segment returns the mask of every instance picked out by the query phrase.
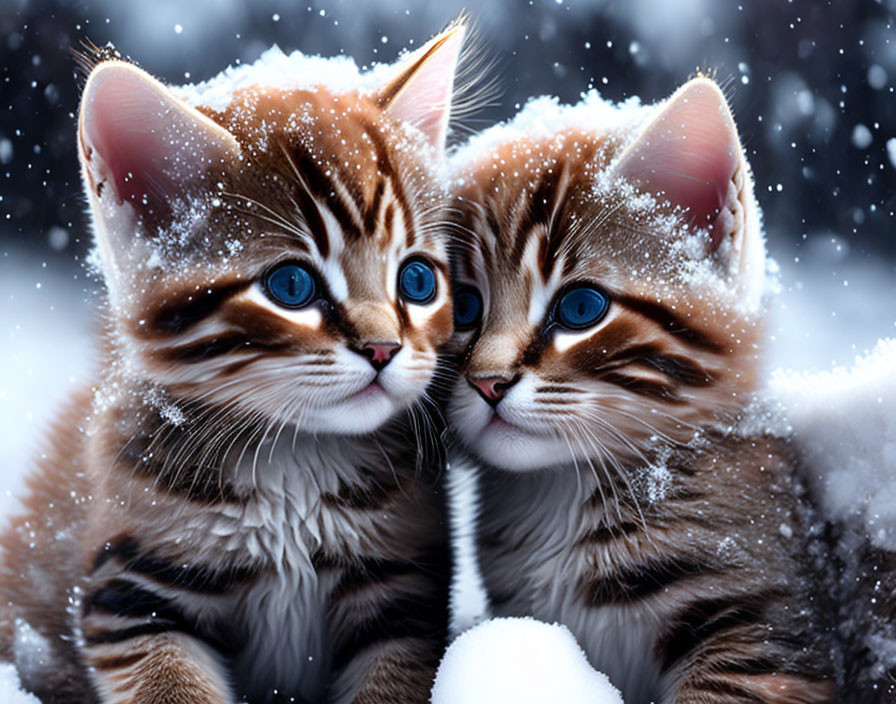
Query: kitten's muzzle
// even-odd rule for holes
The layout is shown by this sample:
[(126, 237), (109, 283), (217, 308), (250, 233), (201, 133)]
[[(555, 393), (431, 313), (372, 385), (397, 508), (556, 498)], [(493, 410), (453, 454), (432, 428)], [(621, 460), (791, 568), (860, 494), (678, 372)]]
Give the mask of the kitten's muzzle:
[(512, 377), (498, 376), (491, 376), (473, 379), (467, 378), (468, 382), (488, 404), (494, 407), (499, 403), (507, 391), (520, 380), (521, 376), (518, 374)]

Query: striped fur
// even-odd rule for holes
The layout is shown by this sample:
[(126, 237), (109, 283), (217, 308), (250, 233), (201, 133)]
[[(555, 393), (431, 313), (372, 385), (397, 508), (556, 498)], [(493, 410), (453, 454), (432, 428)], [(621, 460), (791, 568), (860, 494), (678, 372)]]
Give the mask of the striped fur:
[[(445, 371), (443, 353), (453, 328), (442, 192), (437, 173), (446, 106), (431, 104), (439, 92), (423, 93), (435, 115), (420, 129), (392, 108), (433, 60), (450, 72), (437, 79), (450, 88), (462, 26), (457, 25), (412, 56), (410, 66), (375, 94), (336, 93), (326, 88), (286, 91), (253, 86), (235, 94), (225, 110), (187, 108), (141, 71), (120, 62), (101, 63), (88, 80), (80, 120), (81, 158), (110, 299), (100, 374), (93, 395), (76, 398), (50, 436), (49, 448), (32, 477), (25, 513), (5, 531), (0, 579), (0, 653), (16, 662), (25, 686), (48, 703), (227, 704), (234, 702), (425, 702), (444, 643), (451, 564), (439, 473), (438, 430), (429, 412)], [(298, 261), (315, 272), (321, 297), (299, 310), (279, 306), (263, 289), (265, 273), (282, 261)], [(426, 259), (434, 270), (438, 289), (432, 300), (414, 305), (396, 291), (399, 265), (410, 257)], [(108, 103), (125, 94), (120, 106), (145, 127), (126, 125), (134, 151), (118, 152)], [(383, 342), (399, 347), (389, 362), (378, 366), (365, 356), (365, 345)], [(134, 168), (126, 160), (148, 149), (166, 150)]]
[[(731, 126), (736, 168), (718, 190), (724, 198), (714, 231), (704, 232), (689, 219), (688, 203), (665, 203), (662, 195), (622, 175), (628, 154), (644, 154), (649, 172), (650, 145), (660, 143), (653, 126), (683, 97), (715, 100), (717, 115), (729, 115), (720, 91), (699, 78), (662, 106), (629, 112), (632, 125), (601, 130), (569, 125), (551, 132), (538, 120), (531, 129), (512, 129), (471, 160), (456, 160), (458, 227), (468, 242), (455, 261), (456, 285), (480, 289), (485, 311), (479, 328), (455, 337), (464, 376), (452, 395), (449, 417), (461, 454), (470, 453), (479, 467), (478, 558), (494, 616), (531, 616), (570, 627), (594, 665), (622, 690), (626, 704), (786, 704), (835, 702), (835, 654), (831, 629), (814, 588), (810, 551), (821, 549), (808, 534), (806, 509), (790, 476), (793, 459), (786, 445), (775, 439), (734, 430), (756, 384), (761, 343), (761, 307), (748, 303), (750, 268), (763, 265), (761, 236), (748, 168)], [(610, 296), (607, 316), (585, 331), (562, 328), (552, 313), (559, 294), (579, 281), (598, 286)], [(482, 379), (497, 379), (504, 393), (488, 404), (473, 384)]]

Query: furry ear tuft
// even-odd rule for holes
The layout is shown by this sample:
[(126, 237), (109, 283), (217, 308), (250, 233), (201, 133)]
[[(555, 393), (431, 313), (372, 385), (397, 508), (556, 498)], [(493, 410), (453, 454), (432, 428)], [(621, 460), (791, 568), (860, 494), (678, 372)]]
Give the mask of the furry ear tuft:
[(110, 43), (98, 46), (89, 39), (85, 38), (80, 43), (80, 49), (71, 46), (70, 51), (76, 66), (76, 78), (80, 89), (83, 89), (86, 82), (93, 70), (102, 62), (115, 60), (135, 64), (129, 58), (125, 57)]

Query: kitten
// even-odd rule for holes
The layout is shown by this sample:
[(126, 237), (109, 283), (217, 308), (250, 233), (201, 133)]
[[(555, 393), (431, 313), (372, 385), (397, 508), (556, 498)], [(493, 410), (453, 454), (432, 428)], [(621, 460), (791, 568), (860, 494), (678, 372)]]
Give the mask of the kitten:
[(274, 49), (253, 67), (236, 68), (205, 85), (170, 90), (131, 64), (113, 59), (96, 64), (84, 88), (78, 130), (81, 164), (109, 299), (100, 376), (93, 399), (82, 393), (55, 427), (37, 472), (30, 479), (26, 511), (3, 535), (1, 653), (17, 663), (24, 685), (47, 702), (218, 704), (237, 702), (425, 702), (446, 635), (450, 563), (437, 458), (421, 454), (413, 428), (427, 432), (422, 411), (452, 329), (448, 258), (442, 223), (446, 196), (438, 174), (464, 26), (458, 23), (397, 64), (359, 75), (349, 60), (285, 57)]
[(455, 262), (455, 315), (463, 378), (452, 395), (448, 423), (479, 469), (478, 559), (494, 616), (528, 616), (569, 626), (595, 667), (621, 689), (627, 704), (819, 703), (835, 701), (832, 633), (812, 592), (807, 515), (790, 475), (790, 448), (778, 439), (737, 429), (757, 380), (761, 343), (765, 253), (750, 173), (726, 100), (713, 81), (697, 77), (659, 107), (608, 106), (592, 93), (578, 106), (564, 109), (545, 99), (535, 101), (513, 121), (477, 137), (454, 157), (459, 231), (466, 233), (468, 251)]

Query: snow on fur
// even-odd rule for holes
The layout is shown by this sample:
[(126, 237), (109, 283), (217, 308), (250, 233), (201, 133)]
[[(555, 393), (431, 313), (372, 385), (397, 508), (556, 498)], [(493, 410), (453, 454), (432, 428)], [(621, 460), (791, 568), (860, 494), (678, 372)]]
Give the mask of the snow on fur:
[(263, 86), (267, 89), (280, 90), (312, 90), (317, 87), (324, 87), (338, 93), (358, 91), (363, 93), (373, 91), (387, 81), (389, 73), (397, 70), (394, 64), (377, 64), (367, 71), (362, 72), (353, 59), (347, 56), (324, 57), (307, 55), (298, 50), (286, 55), (278, 46), (273, 46), (252, 63), (228, 67), (207, 81), (181, 86), (169, 86), (171, 91), (190, 105), (197, 106), (201, 105), (216, 110), (224, 110), (238, 91), (255, 86)]
[(203, 106), (219, 111), (224, 110), (238, 91), (255, 86), (263, 86), (267, 89), (278, 90), (313, 90), (319, 86), (338, 93), (358, 91), (364, 93), (373, 91), (388, 81), (388, 77), (398, 69), (395, 64), (376, 64), (368, 70), (363, 72), (349, 56), (324, 57), (304, 54), (298, 50), (286, 55), (277, 45), (267, 50), (253, 63), (229, 67), (210, 79), (200, 83), (169, 87), (172, 92), (192, 106)]
[[(669, 276), (665, 276), (665, 285), (676, 290), (685, 287), (703, 289), (705, 297), (744, 315), (761, 315), (764, 298), (775, 290), (773, 273), (777, 266), (767, 258), (761, 214), (753, 193), (752, 173), (748, 164), (744, 166), (745, 191), (743, 231), (737, 243), (727, 237), (714, 256), (707, 256), (708, 232), (683, 229), (684, 204), (676, 204), (671, 213), (660, 207), (665, 196), (642, 190), (616, 168), (668, 107), (684, 97), (682, 93), (699, 81), (698, 91), (715, 90), (707, 79), (695, 79), (667, 99), (647, 106), (634, 96), (617, 104), (605, 99), (594, 89), (585, 92), (576, 104), (562, 104), (556, 97), (544, 96), (533, 98), (511, 119), (493, 126), (472, 137), (449, 157), (455, 186), (463, 186), (471, 173), (489, 161), (503, 165), (501, 146), (516, 142), (514, 149), (527, 150), (529, 142), (559, 139), (562, 133), (572, 130), (599, 135), (611, 150), (614, 160), (595, 175), (594, 196), (604, 202), (626, 202), (628, 208), (644, 218), (646, 230), (672, 244), (668, 260)], [(663, 281), (655, 281), (654, 285), (662, 292)]]
[(531, 98), (521, 110), (511, 119), (493, 126), (472, 137), (452, 155), (452, 161), (457, 170), (463, 170), (484, 155), (494, 150), (501, 144), (524, 136), (538, 138), (550, 137), (562, 131), (575, 128), (615, 134), (625, 141), (634, 136), (647, 120), (658, 111), (661, 105), (644, 106), (638, 97), (632, 97), (618, 104), (604, 99), (597, 90), (593, 89), (583, 94), (579, 102), (573, 105), (561, 104), (556, 97), (544, 96)]
[(432, 692), (432, 704), (492, 704), (496, 702), (511, 702), (515, 704), (543, 704), (547, 702), (561, 702), (565, 704), (624, 704), (621, 696), (605, 676), (591, 668), (583, 652), (569, 631), (561, 625), (551, 625), (527, 618), (501, 618), (488, 621), (464, 633), (450, 646), (441, 663)]

